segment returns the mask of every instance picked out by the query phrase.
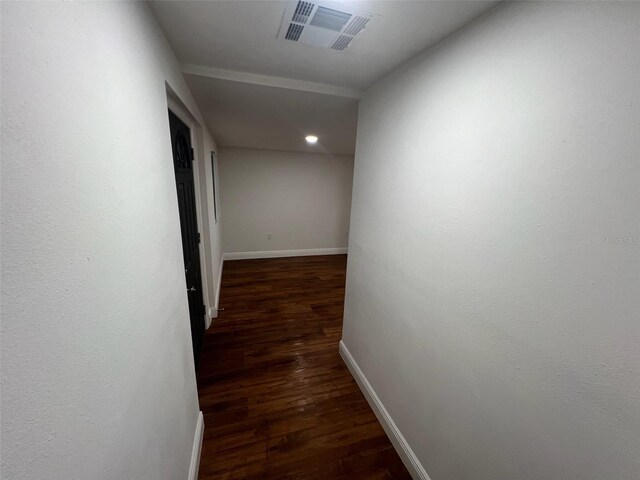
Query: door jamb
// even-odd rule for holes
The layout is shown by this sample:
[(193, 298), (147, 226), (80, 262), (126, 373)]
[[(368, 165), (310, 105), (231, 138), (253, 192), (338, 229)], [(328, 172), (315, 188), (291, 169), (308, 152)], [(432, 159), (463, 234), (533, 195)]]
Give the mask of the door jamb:
[(203, 296), (202, 300), (205, 305), (205, 313), (203, 319), (205, 323), (205, 329), (208, 329), (212, 321), (210, 314), (210, 306), (213, 304), (209, 298), (208, 273), (206, 259), (210, 256), (205, 253), (205, 235), (208, 235), (203, 226), (203, 211), (201, 199), (202, 199), (200, 181), (201, 168), (206, 160), (201, 150), (199, 139), (202, 135), (200, 124), (171, 92), (167, 89), (167, 109), (172, 111), (175, 115), (189, 127), (192, 147), (194, 151), (193, 169), (194, 181), (194, 189), (196, 204), (196, 220), (201, 239), (199, 246), (201, 277), (201, 285)]

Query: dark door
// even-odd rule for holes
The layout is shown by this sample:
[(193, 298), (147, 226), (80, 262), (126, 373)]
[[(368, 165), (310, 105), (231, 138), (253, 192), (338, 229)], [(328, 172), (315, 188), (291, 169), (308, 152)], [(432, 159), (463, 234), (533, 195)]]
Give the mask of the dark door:
[(202, 300), (201, 272), (200, 268), (199, 249), (200, 236), (197, 223), (193, 169), (193, 152), (190, 141), (190, 130), (176, 115), (169, 111), (170, 128), (180, 221), (187, 294), (189, 303), (191, 330), (195, 366), (197, 371), (204, 335), (204, 306)]

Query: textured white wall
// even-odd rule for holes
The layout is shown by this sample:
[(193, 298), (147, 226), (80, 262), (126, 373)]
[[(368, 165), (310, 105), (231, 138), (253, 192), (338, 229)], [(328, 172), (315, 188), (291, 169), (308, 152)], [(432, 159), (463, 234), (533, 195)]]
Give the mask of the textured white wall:
[(432, 51), (428, 51), (373, 87), (360, 106), (349, 251), (344, 342), (433, 480), (574, 480), (597, 479), (637, 480), (640, 476), (640, 154), (640, 3), (517, 2), (502, 5)]
[[(347, 247), (353, 171), (353, 157), (317, 154), (223, 147), (220, 151), (220, 191), (224, 223), (223, 240), (224, 253)], [(266, 237), (269, 233), (273, 234), (271, 240)]]
[[(2, 141), (2, 479), (182, 479), (187, 477), (198, 411), (167, 113), (166, 83), (201, 122), (173, 54), (144, 3), (2, 3)], [(202, 141), (205, 148), (216, 148), (206, 130)]]

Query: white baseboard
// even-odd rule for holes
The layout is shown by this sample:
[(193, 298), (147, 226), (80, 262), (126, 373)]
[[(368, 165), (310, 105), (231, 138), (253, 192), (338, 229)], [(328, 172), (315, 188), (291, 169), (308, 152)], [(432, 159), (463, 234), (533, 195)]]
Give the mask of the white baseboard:
[(312, 256), (325, 255), (346, 254), (348, 248), (344, 247), (342, 248), (325, 248), (309, 249), (287, 250), (262, 251), (223, 253), (223, 259), (226, 260), (256, 259), (269, 258), (291, 257), (304, 256)]
[(375, 414), (400, 457), (413, 479), (418, 480), (430, 480), (428, 475), (386, 409), (350, 353), (343, 341), (340, 341), (339, 348), (339, 352)]
[(192, 451), (190, 466), (187, 480), (197, 480), (201, 453), (204, 429), (204, 423), (203, 414), (201, 410), (198, 415), (197, 425), (196, 426)]

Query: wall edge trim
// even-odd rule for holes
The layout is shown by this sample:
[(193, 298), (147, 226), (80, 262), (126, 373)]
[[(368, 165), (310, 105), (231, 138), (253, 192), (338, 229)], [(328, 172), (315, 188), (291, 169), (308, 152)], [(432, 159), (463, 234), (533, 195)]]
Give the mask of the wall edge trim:
[(322, 248), (310, 249), (288, 250), (259, 251), (249, 252), (239, 252), (223, 253), (223, 261), (234, 260), (252, 259), (275, 258), (305, 256), (331, 255), (342, 254), (347, 254), (347, 247), (342, 247), (338, 248)]
[(431, 480), (426, 471), (418, 459), (408, 443), (396, 425), (393, 419), (387, 410), (342, 340), (339, 342), (339, 352), (341, 356), (352, 375), (371, 407), (405, 466), (409, 471), (413, 479), (420, 480)]
[(214, 301), (215, 303), (212, 314), (212, 320), (218, 317), (220, 297), (221, 291), (222, 278), (224, 263), (225, 257), (224, 259), (224, 254), (221, 254), (220, 259), (220, 265), (218, 274), (217, 285), (217, 289)]
[(187, 480), (197, 480), (203, 439), (204, 427), (203, 411), (199, 411), (194, 437), (189, 470)]

